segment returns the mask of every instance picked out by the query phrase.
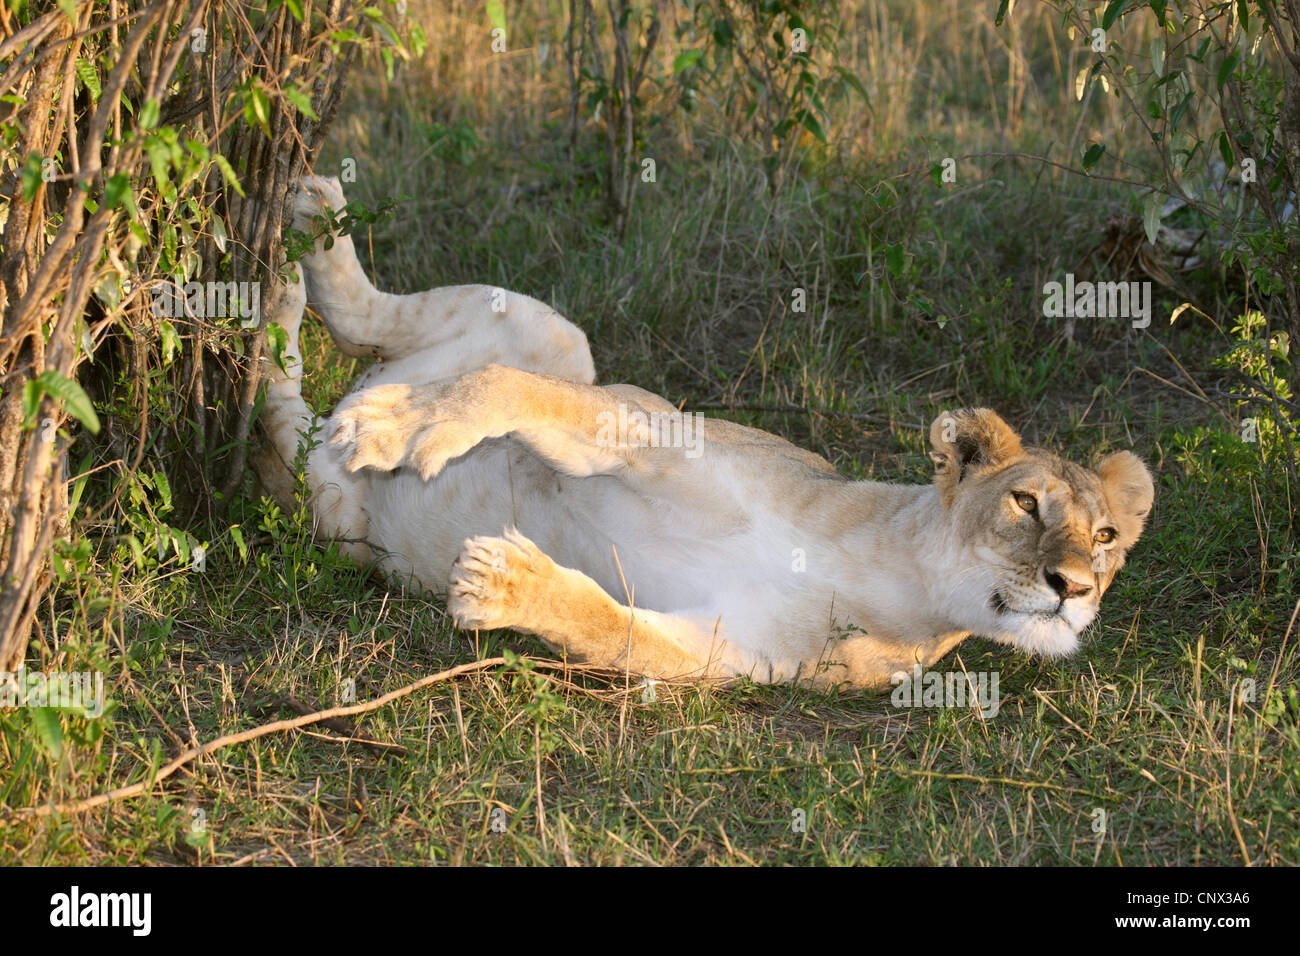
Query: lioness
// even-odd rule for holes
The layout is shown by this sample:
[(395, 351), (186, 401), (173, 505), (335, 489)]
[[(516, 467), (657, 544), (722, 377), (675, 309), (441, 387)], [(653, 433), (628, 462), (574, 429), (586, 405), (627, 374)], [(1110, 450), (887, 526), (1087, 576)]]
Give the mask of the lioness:
[[(1015, 431), (989, 409), (942, 414), (930, 429), (935, 480), (924, 487), (846, 480), (826, 461), (773, 435), (722, 420), (686, 418), (666, 400), (631, 385), (598, 386), (585, 334), (555, 310), (530, 297), (484, 286), (455, 286), (399, 297), (372, 288), (346, 236), (302, 259), (306, 279), (285, 292), (274, 320), (289, 332), (286, 368), (272, 371), (263, 416), (274, 452), (260, 461), (263, 479), (283, 498), (292, 493), (286, 468), (315, 417), (301, 396), (298, 328), (309, 296), (343, 353), (379, 358), (322, 426), (326, 441), (310, 451), (308, 477), (318, 527), (357, 559), (446, 595), (450, 616), (464, 629), (512, 628), (536, 635), (569, 658), (653, 678), (796, 680), (823, 687), (878, 688), (897, 672), (932, 664), (973, 633), (1047, 657), (1071, 654), (1142, 529), (1153, 499), (1153, 482), (1145, 465), (1128, 450), (1109, 454), (1092, 471), (1022, 443)], [(299, 189), (294, 225), (307, 230), (325, 205), (339, 211), (345, 202), (337, 179), (308, 178)]]

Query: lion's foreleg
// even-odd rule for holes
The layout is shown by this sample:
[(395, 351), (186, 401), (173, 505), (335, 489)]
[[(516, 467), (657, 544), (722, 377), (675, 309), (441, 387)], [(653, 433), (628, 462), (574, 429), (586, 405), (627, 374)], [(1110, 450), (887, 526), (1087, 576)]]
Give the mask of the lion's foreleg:
[(455, 380), (420, 386), (388, 385), (366, 389), (349, 398), (337, 408), (331, 444), (342, 451), (349, 469), (415, 467), (426, 479), (485, 439), (510, 434), (526, 443), (537, 455), (559, 471), (577, 477), (614, 473), (631, 482), (654, 488), (686, 469), (689, 450), (656, 447), (640, 424), (652, 413), (630, 394), (494, 365), (464, 375)]

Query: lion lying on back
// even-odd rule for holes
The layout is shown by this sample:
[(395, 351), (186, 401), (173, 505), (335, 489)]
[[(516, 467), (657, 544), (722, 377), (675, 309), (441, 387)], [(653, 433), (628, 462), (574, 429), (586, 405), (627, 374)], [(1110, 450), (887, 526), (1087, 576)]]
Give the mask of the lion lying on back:
[[(1153, 482), (1143, 462), (1126, 450), (1108, 455), (1090, 470), (1023, 443), (990, 409), (962, 410), (939, 416), (930, 430), (935, 481), (922, 487), (846, 480), (823, 459), (770, 434), (726, 421), (685, 416), (662, 398), (630, 385), (597, 386), (585, 334), (538, 300), (486, 286), (446, 287), (404, 297), (374, 291), (356, 259), (352, 240), (343, 236), (303, 261), (306, 282), (288, 289), (273, 320), (289, 331), (289, 374), (273, 371), (263, 417), (273, 451), (261, 461), (262, 478), (283, 495), (290, 491), (286, 469), (314, 416), (301, 396), (297, 334), (306, 297), (310, 297), (342, 352), (380, 358), (324, 423), (325, 442), (309, 453), (309, 480), (318, 527), (359, 560), (446, 595), (449, 613), (463, 629), (512, 628), (533, 634), (570, 658), (653, 678), (799, 680), (825, 687), (877, 687), (897, 672), (932, 664), (973, 633), (1049, 657), (1072, 653), (1142, 529), (1153, 499)], [(299, 190), (296, 226), (309, 229), (313, 214), (345, 205), (336, 179), (311, 178)]]

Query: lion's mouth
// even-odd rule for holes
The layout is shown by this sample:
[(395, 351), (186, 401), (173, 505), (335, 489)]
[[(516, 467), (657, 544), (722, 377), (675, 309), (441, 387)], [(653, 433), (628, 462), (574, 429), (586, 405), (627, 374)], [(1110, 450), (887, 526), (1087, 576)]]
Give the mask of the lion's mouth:
[(1021, 614), (1027, 616), (1046, 620), (1061, 617), (1065, 601), (1061, 600), (1057, 607), (1051, 610), (1022, 610), (1011, 607), (1001, 591), (995, 589), (992, 593), (989, 600), (989, 607), (996, 615), (1003, 616), (1013, 614)]

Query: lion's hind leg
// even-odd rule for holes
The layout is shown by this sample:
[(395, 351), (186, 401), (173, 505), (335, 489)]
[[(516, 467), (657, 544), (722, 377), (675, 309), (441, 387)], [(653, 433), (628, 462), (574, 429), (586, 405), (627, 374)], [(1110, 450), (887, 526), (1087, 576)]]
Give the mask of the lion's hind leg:
[[(446, 286), (404, 295), (381, 292), (372, 285), (357, 256), (352, 236), (336, 235), (303, 258), (311, 304), (320, 315), (339, 349), (348, 355), (381, 359), (389, 368), (382, 381), (421, 383), (452, 377), (495, 363), (584, 383), (594, 382), (595, 369), (585, 333), (552, 307), (529, 296), (488, 285)], [(308, 176), (302, 178), (295, 198), (294, 227), (309, 233), (327, 208), (336, 213), (346, 205), (340, 183), (336, 178)]]
[(592, 579), (579, 571), (556, 564), (530, 540), (512, 529), (501, 537), (481, 536), (467, 540), (451, 571), (447, 607), (458, 626), (468, 629), (514, 628), (534, 635), (575, 661), (656, 679), (673, 680), (727, 680), (739, 673), (734, 654), (711, 624), (679, 616), (632, 608), (617, 602)]

